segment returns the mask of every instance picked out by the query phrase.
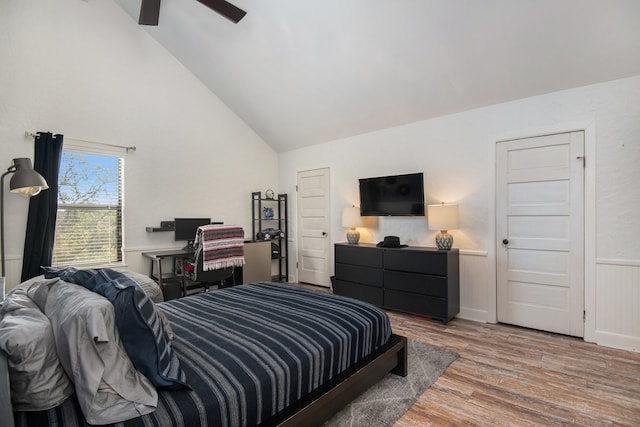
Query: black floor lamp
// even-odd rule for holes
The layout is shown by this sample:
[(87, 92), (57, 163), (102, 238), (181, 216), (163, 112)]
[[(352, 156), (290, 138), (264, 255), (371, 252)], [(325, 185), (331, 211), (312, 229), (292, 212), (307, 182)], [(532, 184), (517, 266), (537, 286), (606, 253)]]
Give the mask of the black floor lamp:
[(33, 169), (31, 160), (28, 158), (15, 158), (12, 165), (8, 168), (7, 172), (3, 173), (0, 179), (0, 244), (1, 272), (0, 277), (5, 277), (5, 271), (4, 240), (5, 235), (4, 230), (4, 182), (5, 176), (13, 173), (9, 186), (11, 192), (23, 194), (29, 197), (37, 195), (43, 190), (48, 189), (48, 185), (45, 179), (37, 172)]

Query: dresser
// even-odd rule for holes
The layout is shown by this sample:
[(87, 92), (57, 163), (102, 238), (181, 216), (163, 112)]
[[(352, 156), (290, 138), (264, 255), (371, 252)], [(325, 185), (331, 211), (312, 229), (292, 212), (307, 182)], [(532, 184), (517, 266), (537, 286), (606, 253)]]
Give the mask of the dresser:
[(362, 300), (383, 308), (420, 315), (447, 322), (459, 313), (459, 251), (455, 249), (447, 251), (424, 247), (382, 248), (372, 244), (357, 244), (337, 243), (335, 247), (335, 273), (333, 290), (335, 294), (346, 296)]

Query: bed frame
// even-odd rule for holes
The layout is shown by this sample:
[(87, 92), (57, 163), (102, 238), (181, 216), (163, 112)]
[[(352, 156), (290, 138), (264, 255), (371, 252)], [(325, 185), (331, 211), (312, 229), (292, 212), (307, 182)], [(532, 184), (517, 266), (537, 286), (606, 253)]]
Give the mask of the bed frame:
[[(407, 341), (406, 337), (393, 334), (385, 346), (359, 363), (322, 386), (304, 398), (272, 417), (260, 425), (289, 427), (298, 426), (319, 426), (367, 389), (379, 381), (389, 372), (405, 377), (408, 373), (407, 358)], [(11, 405), (7, 354), (0, 350), (0, 418), (5, 426), (14, 427), (13, 409)]]

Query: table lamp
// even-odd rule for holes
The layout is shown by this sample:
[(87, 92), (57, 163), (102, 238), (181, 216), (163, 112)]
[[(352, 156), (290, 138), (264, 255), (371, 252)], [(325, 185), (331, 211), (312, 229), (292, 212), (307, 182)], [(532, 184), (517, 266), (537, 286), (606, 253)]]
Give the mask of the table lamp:
[(430, 230), (440, 230), (440, 233), (436, 235), (436, 245), (439, 250), (450, 250), (453, 243), (453, 237), (446, 231), (458, 228), (458, 205), (454, 204), (447, 204), (443, 203), (436, 205), (428, 205), (428, 224)]
[(349, 228), (347, 235), (347, 240), (349, 244), (357, 244), (359, 241), (360, 235), (356, 227), (362, 226), (362, 219), (360, 213), (360, 208), (353, 206), (354, 207), (343, 208), (342, 213), (342, 226)]
[(29, 197), (37, 195), (43, 190), (48, 189), (48, 185), (45, 179), (37, 172), (33, 169), (31, 160), (28, 158), (14, 158), (12, 164), (0, 178), (0, 246), (1, 268), (1, 277), (5, 277), (4, 235), (4, 177), (13, 173), (9, 187), (11, 192), (23, 194)]

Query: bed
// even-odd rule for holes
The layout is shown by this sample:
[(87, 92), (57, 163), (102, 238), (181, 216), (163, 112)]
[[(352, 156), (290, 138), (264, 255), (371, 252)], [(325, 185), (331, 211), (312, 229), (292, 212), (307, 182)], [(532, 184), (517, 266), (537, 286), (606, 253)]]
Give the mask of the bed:
[[(258, 425), (271, 426), (319, 425), (389, 372), (406, 376), (406, 338), (392, 334), (388, 317), (378, 308), (352, 299), (276, 283), (263, 282), (234, 287), (155, 304), (169, 323), (173, 339), (170, 348), (174, 351), (186, 380), (185, 387), (157, 390), (157, 406), (143, 415), (113, 424), (124, 427), (139, 426), (193, 425), (228, 426)], [(80, 403), (74, 394), (58, 405), (43, 411), (14, 411), (15, 426), (46, 425), (87, 426)], [(8, 380), (5, 354), (0, 360), (0, 398), (7, 395)], [(7, 420), (13, 408), (3, 407), (2, 419)]]

